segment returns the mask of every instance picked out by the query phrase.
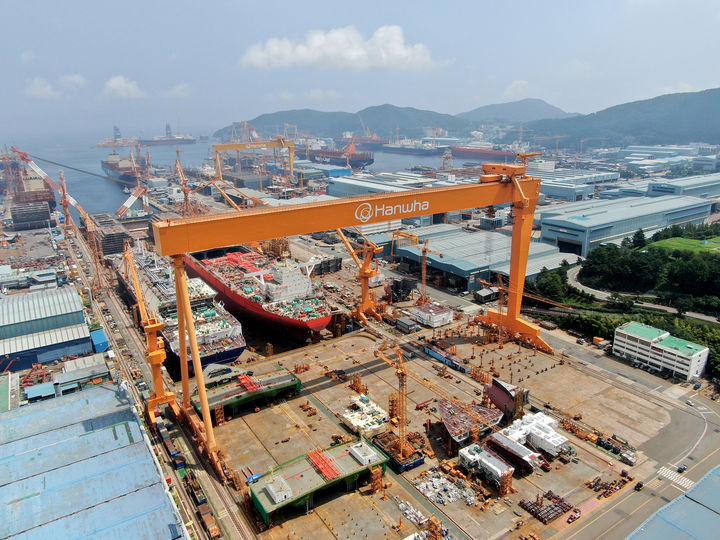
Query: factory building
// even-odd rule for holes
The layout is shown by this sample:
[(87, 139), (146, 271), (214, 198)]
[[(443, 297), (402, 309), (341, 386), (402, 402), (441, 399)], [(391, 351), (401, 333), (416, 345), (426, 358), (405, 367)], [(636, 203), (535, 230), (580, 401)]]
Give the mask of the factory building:
[(594, 184), (598, 184), (618, 181), (620, 177), (619, 172), (576, 169), (547, 169), (544, 167), (535, 167), (532, 162), (528, 164), (527, 171), (527, 175), (541, 178), (542, 183), (551, 182), (555, 182), (578, 185)]
[(693, 146), (668, 146), (650, 145), (646, 146), (636, 145), (631, 145), (619, 150), (617, 154), (618, 158), (623, 159), (633, 157), (641, 157), (654, 159), (659, 158), (666, 158), (680, 156), (689, 156), (698, 154), (698, 148)]
[(29, 404), (0, 414), (0, 475), (2, 479), (0, 533), (1, 538), (160, 538), (168, 540), (190, 538), (173, 501), (140, 419), (134, 409), (131, 396), (118, 385), (97, 387), (40, 403)]
[(541, 183), (540, 192), (544, 195), (546, 199), (552, 199), (573, 202), (581, 200), (585, 200), (593, 197), (595, 190), (594, 186), (587, 184), (577, 184), (568, 182), (552, 181), (543, 181)]
[(585, 257), (589, 251), (604, 243), (618, 243), (624, 238), (630, 236), (640, 228), (648, 235), (672, 225), (701, 224), (710, 214), (713, 201), (685, 196), (660, 196), (612, 200), (586, 201), (579, 203), (553, 206), (552, 209), (542, 209), (536, 218), (541, 224), (541, 238), (546, 241), (559, 247), (561, 251), (575, 253)]
[(631, 321), (616, 328), (613, 346), (613, 354), (633, 360), (637, 365), (689, 381), (695, 381), (704, 373), (709, 354), (709, 348), (670, 335), (670, 333), (635, 321)]
[(409, 308), (410, 315), (414, 320), (423, 325), (433, 328), (440, 327), (450, 323), (454, 320), (454, 314), (452, 310), (435, 302)]
[(515, 420), (511, 425), (501, 431), (502, 433), (512, 440), (520, 444), (528, 445), (535, 449), (540, 450), (555, 458), (559, 453), (568, 448), (569, 441), (566, 437), (556, 432), (554, 428), (558, 426), (558, 421), (541, 412), (533, 414), (526, 414), (520, 419)]
[[(472, 231), (453, 224), (439, 224), (430, 226), (412, 229), (412, 234), (418, 238), (418, 245), (394, 244), (392, 235), (388, 234), (371, 235), (370, 239), (378, 245), (385, 247), (384, 256), (393, 254), (399, 258), (401, 263), (408, 271), (419, 271), (422, 260), (421, 246), (427, 238), (429, 248), (444, 256), (427, 252), (427, 282), (471, 292), (485, 287), (478, 279), (488, 279), (498, 273), (506, 275), (509, 271), (512, 237), (509, 231), (502, 232), (490, 231)], [(561, 253), (557, 247), (540, 241), (533, 241), (530, 246), (527, 278), (532, 279), (545, 267), (549, 269), (558, 268), (567, 255)]]
[(92, 345), (81, 298), (78, 292), (72, 287), (59, 288), (13, 295), (0, 299), (0, 357), (15, 358), (10, 369), (15, 370), (29, 369), (33, 363), (49, 363), (68, 355), (83, 356), (92, 352)]
[(668, 195), (672, 195), (676, 196), (680, 195), (697, 197), (702, 198), (717, 198), (720, 194), (720, 173), (714, 174), (700, 175), (681, 178), (670, 180), (661, 180), (649, 182), (647, 193), (647, 197), (656, 197)]
[(514, 469), (493, 452), (477, 444), (473, 444), (459, 450), (459, 465), (469, 471), (475, 472), (484, 478), (495, 487), (499, 487), (502, 479), (512, 477)]

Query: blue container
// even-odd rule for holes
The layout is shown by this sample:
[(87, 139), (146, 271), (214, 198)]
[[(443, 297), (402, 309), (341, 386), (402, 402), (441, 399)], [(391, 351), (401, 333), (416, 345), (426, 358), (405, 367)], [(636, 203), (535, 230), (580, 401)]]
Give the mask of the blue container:
[(90, 333), (90, 335), (95, 352), (106, 352), (109, 348), (109, 343), (106, 335), (103, 329), (99, 329)]

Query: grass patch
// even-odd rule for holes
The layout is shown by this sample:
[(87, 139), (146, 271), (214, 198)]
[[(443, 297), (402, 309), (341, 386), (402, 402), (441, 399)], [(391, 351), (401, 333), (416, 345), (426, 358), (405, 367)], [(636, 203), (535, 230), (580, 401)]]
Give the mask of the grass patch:
[(664, 239), (650, 244), (648, 246), (656, 247), (673, 250), (685, 250), (695, 252), (720, 252), (720, 237), (714, 237), (703, 240), (678, 237)]

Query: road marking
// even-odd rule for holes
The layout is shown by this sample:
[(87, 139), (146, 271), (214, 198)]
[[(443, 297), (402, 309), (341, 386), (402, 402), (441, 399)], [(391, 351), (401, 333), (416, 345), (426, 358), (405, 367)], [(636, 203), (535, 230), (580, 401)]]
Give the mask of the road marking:
[(687, 490), (694, 486), (695, 482), (673, 470), (667, 467), (663, 467), (658, 471), (658, 475), (667, 479), (683, 488)]

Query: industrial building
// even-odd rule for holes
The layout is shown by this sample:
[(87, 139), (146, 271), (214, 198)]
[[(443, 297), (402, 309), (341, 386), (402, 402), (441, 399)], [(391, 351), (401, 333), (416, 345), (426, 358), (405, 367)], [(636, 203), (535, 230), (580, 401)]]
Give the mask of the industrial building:
[(541, 194), (545, 196), (545, 199), (552, 199), (570, 202), (592, 198), (595, 192), (595, 187), (588, 184), (576, 184), (567, 182), (549, 181), (542, 181), (540, 189)]
[(715, 174), (700, 175), (674, 179), (670, 180), (649, 181), (647, 193), (647, 197), (656, 197), (668, 195), (678, 196), (679, 195), (703, 198), (717, 198), (720, 194), (720, 173)]
[(547, 169), (544, 167), (536, 167), (532, 162), (528, 164), (527, 171), (527, 175), (541, 178), (543, 185), (547, 182), (554, 182), (578, 185), (597, 184), (617, 181), (620, 177), (619, 172), (576, 169)]
[(673, 336), (668, 332), (635, 321), (631, 321), (616, 328), (613, 346), (613, 354), (632, 360), (641, 366), (671, 375), (689, 381), (695, 381), (704, 373), (709, 354), (709, 348)]
[(500, 486), (501, 480), (512, 477), (514, 469), (493, 452), (477, 444), (472, 444), (459, 450), (459, 454), (458, 464), (470, 472), (475, 472), (484, 478), (496, 488)]
[(271, 515), (287, 505), (308, 509), (313, 507), (313, 497), (316, 492), (330, 488), (342, 482), (347, 487), (355, 485), (361, 475), (366, 474), (373, 467), (381, 466), (384, 474), (387, 460), (381, 453), (375, 450), (367, 442), (361, 441), (332, 447), (325, 450), (316, 450), (280, 465), (261, 477), (254, 483), (250, 485), (250, 493), (255, 506), (266, 524), (270, 524)]
[(432, 328), (436, 328), (448, 324), (454, 320), (454, 314), (452, 310), (435, 302), (415, 306), (409, 309), (410, 315), (414, 320), (421, 324)]
[(641, 228), (647, 235), (673, 225), (700, 224), (710, 215), (712, 201), (688, 196), (660, 196), (610, 200), (586, 201), (580, 203), (561, 205), (539, 210), (536, 220), (540, 222), (542, 239), (559, 247), (561, 251), (575, 253), (585, 257), (589, 251), (604, 243), (618, 243)]
[(502, 433), (512, 440), (520, 444), (529, 445), (535, 449), (540, 450), (555, 458), (559, 453), (568, 448), (569, 442), (566, 437), (556, 432), (554, 428), (558, 426), (558, 421), (541, 412), (533, 414), (525, 414), (521, 419), (517, 419), (509, 426), (501, 431)]
[(30, 368), (33, 363), (49, 363), (68, 355), (83, 356), (92, 352), (92, 345), (89, 328), (86, 322), (82, 300), (78, 292), (72, 287), (61, 288), (11, 295), (0, 299), (0, 356), (14, 358), (11, 369), (15, 371)]
[(0, 473), (0, 537), (9, 539), (86, 538), (108, 539), (125, 538), (174, 540), (189, 537), (172, 499), (130, 395), (118, 385), (98, 387), (48, 401), (17, 408), (0, 414)]
[[(410, 232), (418, 238), (418, 245), (395, 244), (391, 234), (379, 234), (370, 236), (371, 240), (380, 246), (384, 247), (383, 256), (395, 255), (411, 270), (418, 270), (422, 261), (422, 245), (425, 240), (429, 241), (428, 247), (442, 255), (427, 252), (426, 256), (428, 280), (447, 286), (470, 292), (485, 287), (478, 279), (487, 279), (496, 274), (508, 275), (511, 249), (512, 237), (508, 231), (501, 232), (491, 231), (471, 231), (454, 224), (438, 224), (414, 229)], [(545, 242), (533, 241), (530, 246), (528, 268), (525, 278), (533, 279), (544, 267), (548, 269), (558, 268), (568, 255), (560, 252), (559, 248)]]
[(383, 432), (387, 429), (388, 413), (364, 395), (351, 397), (351, 406), (345, 410), (341, 418), (344, 424), (353, 432), (369, 438), (379, 433)]
[(717, 495), (720, 491), (720, 467), (715, 467), (701, 479), (689, 490), (661, 508), (627, 537), (627, 540), (649, 540), (674, 538), (679, 539), (712, 539), (717, 537), (720, 529), (720, 500)]

